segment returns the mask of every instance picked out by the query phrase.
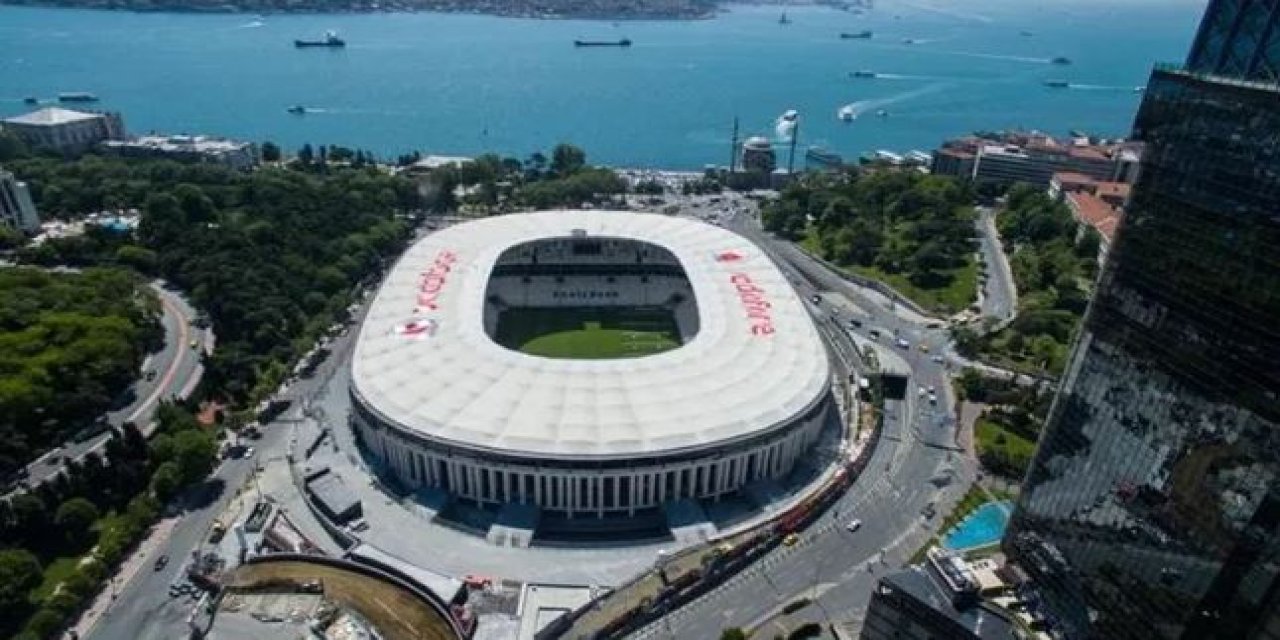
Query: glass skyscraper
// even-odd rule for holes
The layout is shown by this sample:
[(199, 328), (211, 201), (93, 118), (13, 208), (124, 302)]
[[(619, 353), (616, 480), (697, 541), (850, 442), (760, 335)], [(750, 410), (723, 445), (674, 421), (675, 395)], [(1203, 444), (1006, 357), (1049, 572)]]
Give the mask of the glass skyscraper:
[(1155, 69), (1134, 125), (1134, 137), (1146, 143), (1141, 173), (1068, 366), (1004, 542), (1005, 550), (1032, 576), (1061, 624), (1075, 638), (1280, 638), (1280, 72), (1280, 0), (1211, 0), (1186, 65)]

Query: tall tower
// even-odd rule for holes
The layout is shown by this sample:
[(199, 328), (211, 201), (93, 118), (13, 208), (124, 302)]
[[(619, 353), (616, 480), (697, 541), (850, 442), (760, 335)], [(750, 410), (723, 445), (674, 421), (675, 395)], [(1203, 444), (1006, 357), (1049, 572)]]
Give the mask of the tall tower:
[(1211, 0), (1186, 65), (1156, 67), (1135, 121), (1134, 136), (1147, 146), (1129, 209), (1103, 272), (1003, 543), (1006, 551), (1038, 581), (1050, 609), (1077, 638), (1280, 638), (1280, 374), (1280, 72), (1280, 0)]

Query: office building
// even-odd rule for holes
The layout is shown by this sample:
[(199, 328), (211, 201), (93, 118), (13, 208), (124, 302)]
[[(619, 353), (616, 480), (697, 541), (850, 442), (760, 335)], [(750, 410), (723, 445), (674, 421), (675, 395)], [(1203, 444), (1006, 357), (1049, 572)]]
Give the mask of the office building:
[(955, 553), (936, 547), (926, 553), (925, 561), (881, 578), (872, 594), (860, 634), (861, 640), (1011, 640), (1048, 639), (1046, 618), (1039, 612), (1034, 588), (1015, 567), (999, 565), (989, 558), (968, 563)]
[(1280, 3), (1275, 0), (1211, 0), (1186, 66), (1161, 66), (1154, 70), (1134, 125), (1134, 138), (1146, 143), (1141, 171), (1048, 420), (1003, 544), (1006, 551), (1036, 580), (1068, 638), (1149, 639), (1280, 638), (1276, 615), (1280, 607), (1280, 88), (1275, 71), (1280, 60)]
[(0, 225), (24, 233), (33, 234), (39, 231), (40, 222), (37, 211), (25, 183), (17, 180), (12, 173), (0, 169)]
[(1081, 134), (1062, 140), (1037, 131), (990, 134), (986, 137), (968, 136), (947, 141), (932, 153), (931, 173), (954, 176), (979, 183), (1007, 185), (1020, 182), (1048, 188), (1054, 175), (1065, 173), (1081, 175), (1098, 182), (1131, 182), (1136, 179), (1142, 149), (1140, 144), (1128, 141), (1119, 142), (1093, 141)]
[(200, 135), (148, 135), (124, 140), (106, 140), (98, 146), (105, 153), (127, 157), (165, 158), (186, 162), (201, 162), (219, 164), (238, 170), (249, 170), (258, 163), (256, 148), (252, 143)]
[(125, 134), (123, 119), (116, 113), (83, 112), (55, 107), (48, 107), (26, 114), (3, 120), (4, 128), (14, 132), (33, 149), (49, 149), (67, 153), (78, 153), (86, 151), (106, 140), (122, 139)]

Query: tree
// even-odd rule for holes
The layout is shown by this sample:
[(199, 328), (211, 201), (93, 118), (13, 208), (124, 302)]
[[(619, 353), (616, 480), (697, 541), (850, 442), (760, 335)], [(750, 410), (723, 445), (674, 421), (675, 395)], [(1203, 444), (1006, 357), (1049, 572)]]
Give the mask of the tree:
[(552, 151), (551, 169), (553, 173), (560, 177), (565, 177), (577, 172), (585, 165), (586, 157), (584, 152), (576, 146), (562, 143), (557, 145)]
[(101, 515), (98, 508), (90, 501), (82, 497), (75, 497), (64, 502), (58, 507), (53, 521), (59, 528), (63, 536), (71, 542), (76, 543), (86, 540), (91, 532), (91, 528)]
[(35, 555), (23, 549), (0, 550), (0, 621), (12, 614), (24, 610), (27, 606), (29, 592), (42, 582), (42, 567)]
[(212, 469), (217, 447), (212, 436), (203, 430), (195, 429), (180, 432), (174, 437), (176, 454), (175, 461), (178, 465), (181, 481), (188, 483), (204, 478)]
[(720, 635), (720, 640), (747, 640), (747, 634), (743, 629), (736, 627), (732, 627), (723, 629)]
[(263, 162), (272, 163), (280, 161), (282, 156), (280, 147), (271, 141), (264, 141), (260, 148), (261, 158)]
[(175, 462), (170, 461), (160, 465), (152, 476), (150, 487), (153, 494), (162, 502), (167, 501), (174, 496), (182, 481), (181, 470)]

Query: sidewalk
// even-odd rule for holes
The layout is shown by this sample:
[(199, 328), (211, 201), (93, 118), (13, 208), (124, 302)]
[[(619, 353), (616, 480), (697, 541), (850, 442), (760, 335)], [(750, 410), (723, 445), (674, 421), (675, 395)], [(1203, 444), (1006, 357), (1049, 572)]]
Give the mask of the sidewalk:
[(181, 519), (180, 515), (160, 520), (148, 533), (129, 556), (122, 561), (114, 575), (110, 577), (105, 586), (81, 613), (73, 625), (69, 627), (64, 637), (69, 638), (75, 637), (86, 638), (104, 614), (108, 611), (115, 600), (117, 593), (131, 581), (145, 564), (150, 554), (154, 549), (162, 547), (168, 540), (174, 528)]

